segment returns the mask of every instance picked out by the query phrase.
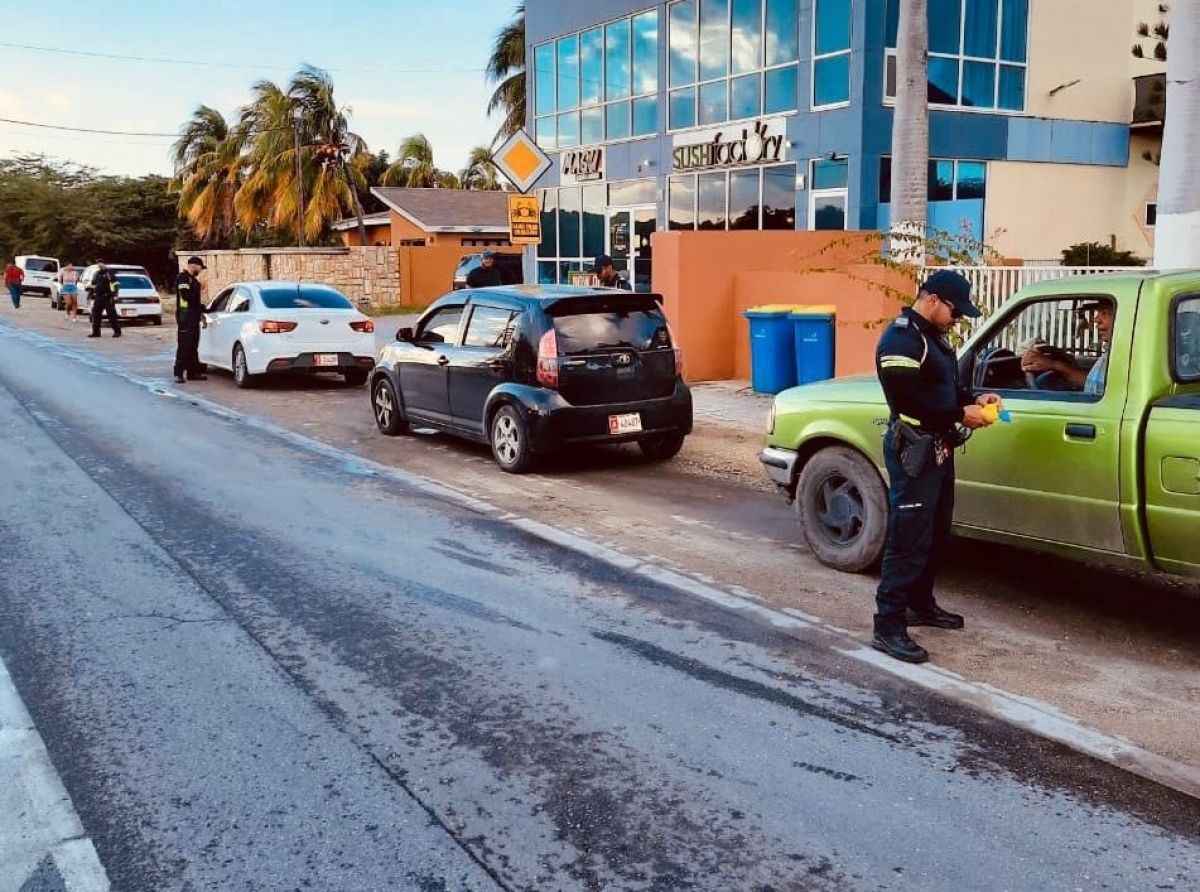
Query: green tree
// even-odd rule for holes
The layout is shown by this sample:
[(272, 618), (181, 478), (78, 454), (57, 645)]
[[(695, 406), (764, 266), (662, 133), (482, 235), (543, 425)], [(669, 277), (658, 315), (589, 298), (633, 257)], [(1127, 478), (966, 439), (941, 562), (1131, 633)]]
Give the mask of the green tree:
[(459, 173), (458, 177), (463, 189), (494, 191), (501, 189), (501, 185), (491, 148), (484, 146), (477, 146), (470, 151), (466, 167)]
[(1061, 252), (1064, 266), (1077, 267), (1107, 267), (1130, 266), (1146, 266), (1146, 260), (1135, 255), (1131, 251), (1118, 249), (1098, 242), (1076, 243)]
[(178, 214), (187, 220), (200, 243), (205, 246), (228, 246), (235, 242), (237, 234), (236, 196), (243, 183), (246, 167), (244, 154), (246, 143), (246, 129), (239, 126), (231, 127), (220, 112), (207, 105), (201, 105), (195, 111), (171, 149), (175, 175), (169, 185), (170, 192), (179, 196)]
[(527, 85), (525, 51), (525, 6), (522, 2), (516, 8), (513, 20), (503, 27), (496, 35), (486, 69), (488, 81), (497, 85), (487, 107), (488, 115), (500, 110), (503, 116), (500, 127), (493, 141), (493, 145), (498, 145), (526, 124), (526, 89)]
[(399, 148), (396, 160), (384, 173), (382, 181), (385, 186), (398, 186), (410, 188), (460, 188), (461, 184), (453, 173), (441, 170), (435, 165), (432, 145), (423, 134), (418, 133), (405, 138)]

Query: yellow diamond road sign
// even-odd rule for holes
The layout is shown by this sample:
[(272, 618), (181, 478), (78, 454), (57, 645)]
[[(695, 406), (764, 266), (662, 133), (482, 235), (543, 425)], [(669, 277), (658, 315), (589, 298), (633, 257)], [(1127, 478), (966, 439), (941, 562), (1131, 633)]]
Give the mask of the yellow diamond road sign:
[(494, 162), (498, 170), (506, 176), (521, 193), (527, 192), (540, 177), (552, 166), (553, 162), (536, 144), (524, 129), (520, 129), (509, 138), (497, 151), (494, 156)]

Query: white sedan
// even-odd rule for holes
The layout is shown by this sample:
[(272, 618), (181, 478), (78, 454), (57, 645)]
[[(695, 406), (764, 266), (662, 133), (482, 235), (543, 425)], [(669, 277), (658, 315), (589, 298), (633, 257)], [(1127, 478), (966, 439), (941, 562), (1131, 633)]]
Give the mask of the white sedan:
[(256, 377), (264, 374), (333, 372), (341, 374), (350, 386), (364, 385), (375, 362), (374, 322), (355, 308), (349, 299), (332, 287), (311, 283), (281, 281), (240, 282), (223, 289), (207, 306), (202, 323), (198, 355), (203, 363), (232, 371), (237, 387), (251, 387)]

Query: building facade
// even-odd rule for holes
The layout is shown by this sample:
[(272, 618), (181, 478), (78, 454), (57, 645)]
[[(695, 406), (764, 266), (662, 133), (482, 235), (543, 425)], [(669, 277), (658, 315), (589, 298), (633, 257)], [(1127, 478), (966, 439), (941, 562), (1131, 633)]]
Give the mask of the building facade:
[[(650, 235), (659, 230), (881, 229), (888, 222), (898, 0), (596, 0), (590, 3), (526, 0), (528, 130), (556, 164), (538, 183), (543, 209), (543, 240), (537, 251), (537, 277), (542, 282), (563, 281), (607, 252), (640, 289), (649, 289), (652, 263)], [(1133, 131), (1134, 76), (1161, 72), (1162, 64), (1132, 58), (1136, 23), (1153, 18), (1155, 4), (1138, 0), (930, 0), (930, 222), (932, 230), (1015, 259), (1053, 259), (1070, 244), (1095, 240), (1147, 256), (1152, 250), (1157, 131), (1152, 122)]]

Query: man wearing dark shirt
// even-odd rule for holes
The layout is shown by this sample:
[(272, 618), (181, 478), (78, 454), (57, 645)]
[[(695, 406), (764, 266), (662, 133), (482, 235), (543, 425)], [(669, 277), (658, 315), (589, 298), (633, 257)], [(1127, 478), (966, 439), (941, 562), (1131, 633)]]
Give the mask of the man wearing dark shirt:
[(491, 251), (484, 251), (481, 258), (481, 265), (470, 272), (467, 278), (467, 287), (472, 288), (478, 288), (499, 286), (504, 284), (500, 271), (497, 265), (495, 253)]

